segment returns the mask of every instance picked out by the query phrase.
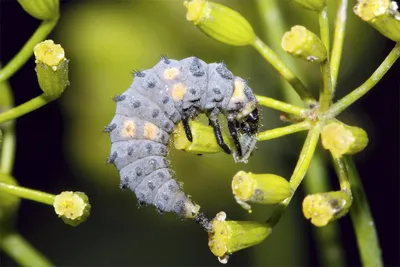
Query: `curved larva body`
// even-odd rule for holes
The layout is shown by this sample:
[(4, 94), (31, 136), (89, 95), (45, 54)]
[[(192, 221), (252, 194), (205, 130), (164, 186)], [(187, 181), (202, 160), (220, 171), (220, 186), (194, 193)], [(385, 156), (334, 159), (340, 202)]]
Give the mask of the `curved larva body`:
[[(198, 206), (191, 201), (182, 190), (181, 185), (177, 183), (166, 159), (169, 137), (174, 129), (176, 124), (183, 120), (192, 118), (203, 111), (219, 127), (217, 119), (220, 112), (229, 118), (240, 119), (246, 116), (255, 108), (256, 102), (254, 95), (243, 79), (236, 77), (221, 63), (215, 63), (207, 64), (194, 56), (178, 61), (164, 58), (155, 66), (151, 69), (135, 73), (134, 80), (129, 89), (114, 99), (117, 103), (116, 114), (106, 130), (110, 135), (112, 145), (109, 160), (119, 170), (121, 178), (121, 187), (131, 189), (136, 195), (140, 204), (153, 204), (160, 212), (174, 212), (183, 217), (194, 217), (198, 211)], [(253, 150), (254, 146), (248, 149)]]

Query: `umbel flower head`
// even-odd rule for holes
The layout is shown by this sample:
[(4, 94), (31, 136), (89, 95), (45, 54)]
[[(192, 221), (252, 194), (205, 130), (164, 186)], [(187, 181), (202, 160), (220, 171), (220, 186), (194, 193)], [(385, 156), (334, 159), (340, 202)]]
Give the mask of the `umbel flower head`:
[(64, 191), (60, 194), (56, 196), (53, 204), (56, 214), (58, 214), (66, 224), (68, 224), (72, 226), (76, 226), (80, 224), (86, 220), (90, 214), (91, 204), (90, 206), (89, 201), (87, 195), (81, 192)]
[(276, 204), (291, 196), (292, 192), (290, 185), (288, 181), (282, 177), (272, 174), (259, 174), (247, 173), (243, 171), (239, 171), (234, 177), (232, 181), (232, 190), (236, 200), (241, 206), (251, 212), (251, 206), (247, 202), (251, 203), (268, 204)]
[(383, 35), (391, 39), (396, 42), (400, 42), (400, 14), (397, 9), (398, 9), (398, 5), (395, 1), (385, 0), (358, 0), (358, 4), (354, 8), (355, 14), (368, 23), (381, 33)]
[(65, 53), (63, 48), (59, 44), (55, 44), (53, 40), (47, 40), (38, 44), (34, 47), (34, 51), (36, 66), (35, 70), (37, 74), (39, 85), (42, 90), (48, 97), (55, 98), (59, 97), (65, 89), (69, 84), (68, 77), (68, 64), (69, 60), (65, 58)]
[(297, 25), (292, 27), (290, 31), (286, 32), (283, 37), (281, 43), (282, 48), (287, 52), (296, 57), (304, 59), (310, 62), (322, 62), (326, 60), (327, 56), (327, 52), (325, 47), (319, 37), (304, 27), (299, 25)]
[(303, 213), (306, 219), (310, 219), (312, 224), (319, 227), (326, 226), (330, 222), (343, 216), (348, 213), (350, 207), (352, 203), (352, 198), (351, 193), (345, 190), (340, 191), (336, 191), (324, 193), (319, 193), (306, 196), (303, 202)]
[(214, 219), (210, 222), (209, 239), (208, 245), (212, 253), (219, 258), (220, 263), (227, 263), (229, 256), (235, 252), (261, 243), (273, 230), (267, 224), (250, 221), (226, 221), (226, 212), (219, 212)]
[(333, 122), (325, 125), (321, 133), (321, 141), (324, 148), (331, 151), (331, 153), (337, 156), (348, 155), (355, 154), (361, 151), (367, 146), (369, 141), (367, 133), (361, 128), (357, 127), (349, 126), (341, 122)]
[(225, 6), (211, 1), (201, 0), (194, 0), (190, 1), (185, 1), (184, 4), (187, 9), (187, 13), (186, 18), (193, 23), (206, 34), (219, 41), (226, 44), (236, 46), (242, 46), (252, 44), (255, 40), (256, 36), (249, 22), (239, 13)]

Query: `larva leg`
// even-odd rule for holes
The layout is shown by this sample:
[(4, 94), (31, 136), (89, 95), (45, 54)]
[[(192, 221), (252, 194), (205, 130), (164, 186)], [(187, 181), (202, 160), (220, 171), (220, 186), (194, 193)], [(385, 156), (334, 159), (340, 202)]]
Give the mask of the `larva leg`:
[(242, 152), (241, 145), (239, 141), (237, 130), (237, 128), (235, 124), (235, 122), (232, 118), (228, 118), (228, 128), (231, 136), (232, 136), (237, 152), (238, 156), (241, 157), (242, 157)]
[(213, 127), (215, 136), (218, 144), (227, 154), (231, 154), (231, 151), (225, 142), (224, 142), (220, 127), (218, 120), (218, 113), (213, 110), (209, 116), (209, 124)]
[(182, 122), (184, 129), (187, 139), (191, 142), (193, 142), (193, 139), (191, 131), (189, 124), (189, 116), (183, 116), (182, 118)]

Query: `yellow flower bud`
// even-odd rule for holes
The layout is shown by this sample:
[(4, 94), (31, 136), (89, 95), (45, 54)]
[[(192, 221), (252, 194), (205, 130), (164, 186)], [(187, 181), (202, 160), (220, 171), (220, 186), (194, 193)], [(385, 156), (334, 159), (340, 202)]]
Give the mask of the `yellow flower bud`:
[(360, 18), (368, 23), (385, 36), (396, 42), (400, 42), (400, 13), (397, 11), (398, 7), (397, 3), (395, 1), (385, 0), (359, 0), (357, 5), (353, 9), (356, 15), (358, 15)]
[(184, 4), (187, 9), (187, 13), (186, 18), (203, 31), (207, 35), (225, 44), (236, 46), (242, 46), (252, 44), (255, 40), (256, 36), (249, 22), (239, 13), (223, 5), (211, 1), (201, 0), (193, 0), (191, 1), (185, 1)]
[[(212, 127), (203, 124), (197, 121), (189, 121), (189, 125), (192, 133), (193, 142), (190, 142), (187, 138), (184, 129), (183, 124), (179, 123), (175, 130), (173, 135), (174, 143), (175, 148), (179, 150), (183, 150), (188, 152), (197, 154), (212, 153), (216, 153), (223, 152), (222, 148), (218, 144), (216, 140), (214, 132)], [(233, 147), (231, 138), (224, 133), (223, 134), (224, 140), (231, 149)]]
[(352, 197), (350, 192), (346, 191), (335, 191), (331, 192), (325, 193), (320, 193), (309, 195), (303, 200), (303, 213), (306, 219), (311, 219), (311, 223), (316, 226), (320, 227), (325, 226), (330, 222), (343, 216), (348, 213), (350, 207), (352, 203)]
[(25, 11), (37, 19), (42, 20), (47, 20), (54, 19), (59, 17), (59, 0), (18, 0), (18, 1)]
[(368, 137), (366, 132), (362, 129), (358, 127), (349, 126), (343, 123), (339, 122), (335, 122), (325, 125), (321, 133), (321, 141), (324, 148), (331, 151), (335, 156), (341, 156), (346, 154), (348, 155), (355, 154), (363, 150), (368, 144)]
[(286, 32), (283, 37), (281, 43), (282, 48), (287, 52), (292, 55), (306, 60), (310, 62), (322, 62), (326, 60), (327, 56), (327, 52), (325, 47), (321, 41), (318, 36), (313, 33), (302, 26), (297, 25), (292, 27), (290, 31)]
[(276, 204), (291, 196), (292, 194), (292, 190), (288, 181), (282, 177), (272, 174), (259, 174), (247, 173), (243, 171), (239, 171), (233, 178), (232, 183), (232, 190), (236, 200), (244, 209), (251, 211), (251, 206), (247, 202), (253, 203), (266, 204)]
[(66, 224), (68, 224), (72, 226), (76, 226), (85, 221), (90, 214), (91, 204), (90, 206), (89, 201), (87, 195), (81, 192), (64, 191), (60, 194), (56, 196), (53, 204), (56, 214), (58, 214)]
[(294, 2), (298, 4), (307, 9), (315, 11), (321, 11), (324, 7), (326, 5), (326, 1), (324, 0), (291, 0)]
[(219, 212), (211, 222), (210, 225), (209, 239), (208, 244), (211, 251), (215, 256), (217, 256), (221, 263), (227, 263), (229, 256), (235, 252), (261, 243), (273, 230), (267, 224), (250, 221), (226, 221), (226, 216), (225, 212)]
[(54, 44), (53, 40), (47, 40), (37, 44), (34, 48), (34, 53), (36, 61), (36, 68), (35, 68), (37, 75), (39, 84), (43, 92), (48, 96), (54, 98), (59, 97), (67, 86), (69, 85), (68, 76), (68, 66), (69, 60), (65, 58), (64, 49), (58, 44)]

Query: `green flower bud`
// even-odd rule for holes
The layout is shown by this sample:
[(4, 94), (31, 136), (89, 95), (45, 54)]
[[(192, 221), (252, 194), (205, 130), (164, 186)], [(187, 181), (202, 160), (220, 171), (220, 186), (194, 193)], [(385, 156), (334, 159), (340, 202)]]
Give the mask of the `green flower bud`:
[(192, 1), (185, 1), (184, 4), (187, 9), (187, 13), (186, 18), (203, 31), (207, 35), (225, 44), (236, 46), (243, 46), (251, 44), (255, 41), (256, 36), (249, 22), (239, 13), (223, 5), (211, 1), (201, 0), (194, 0)]
[(350, 192), (346, 191), (335, 191), (331, 192), (325, 193), (320, 193), (309, 195), (303, 200), (303, 213), (306, 219), (311, 219), (311, 223), (316, 226), (320, 227), (325, 226), (330, 222), (343, 216), (348, 213), (350, 207), (352, 203), (352, 197)]
[(324, 0), (291, 0), (294, 2), (298, 4), (307, 9), (315, 11), (321, 11), (325, 6), (326, 5), (326, 1)]
[(18, 1), (25, 11), (35, 18), (41, 20), (46, 20), (55, 19), (59, 17), (59, 0), (18, 0)]
[(321, 133), (321, 141), (324, 148), (330, 151), (333, 155), (338, 156), (355, 154), (363, 150), (368, 144), (368, 137), (366, 132), (361, 128), (357, 127), (349, 126), (341, 122), (336, 122), (325, 125)]
[(247, 173), (243, 171), (239, 171), (233, 178), (232, 183), (232, 190), (236, 200), (244, 209), (251, 211), (251, 206), (247, 202), (253, 203), (266, 204), (276, 204), (291, 196), (292, 194), (292, 190), (288, 181), (282, 177), (272, 174), (259, 174)]
[[(0, 195), (0, 241), (1, 239), (1, 233), (6, 233), (11, 228), (13, 221), (15, 215), (19, 207), (20, 202), (20, 198), (14, 195), (7, 192), (1, 192)], [(13, 177), (5, 175), (0, 175), (0, 183), (11, 185), (17, 185), (16, 181)], [(0, 144), (1, 146), (1, 140)], [(0, 138), (1, 139), (1, 135)]]
[[(214, 132), (212, 127), (203, 124), (197, 121), (190, 121), (189, 124), (192, 133), (193, 143), (188, 140), (184, 130), (183, 124), (179, 123), (176, 128), (173, 135), (175, 149), (182, 150), (189, 152), (197, 154), (212, 153), (216, 153), (223, 152), (222, 148), (218, 144), (216, 140)], [(232, 146), (232, 141), (230, 137), (223, 133), (224, 140), (231, 149)]]
[(396, 42), (400, 42), (400, 14), (397, 10), (398, 7), (396, 1), (384, 0), (359, 0), (357, 5), (355, 6), (353, 10), (360, 18), (368, 23), (385, 36)]
[(65, 191), (60, 194), (56, 196), (54, 201), (53, 206), (57, 215), (64, 221), (64, 223), (68, 224), (72, 226), (76, 226), (82, 223), (87, 219), (90, 214), (91, 205), (89, 204), (89, 200), (86, 194), (79, 192)]
[(211, 229), (209, 233), (209, 239), (208, 244), (211, 251), (218, 258), (221, 263), (227, 263), (229, 256), (235, 252), (261, 243), (273, 230), (266, 224), (249, 221), (226, 221), (226, 216), (225, 212), (219, 212), (214, 219), (210, 222)]
[(283, 37), (281, 43), (282, 48), (287, 52), (293, 56), (301, 58), (306, 60), (310, 62), (322, 62), (326, 60), (327, 56), (327, 52), (325, 47), (319, 37), (313, 33), (302, 26), (296, 25), (291, 28), (291, 31), (286, 32)]
[(65, 58), (64, 50), (60, 45), (56, 44), (51, 40), (47, 40), (37, 44), (34, 48), (34, 53), (36, 61), (36, 68), (35, 68), (37, 75), (39, 84), (43, 92), (48, 96), (52, 98), (56, 98), (60, 96), (64, 90), (69, 84), (68, 77), (68, 66), (69, 60)]

